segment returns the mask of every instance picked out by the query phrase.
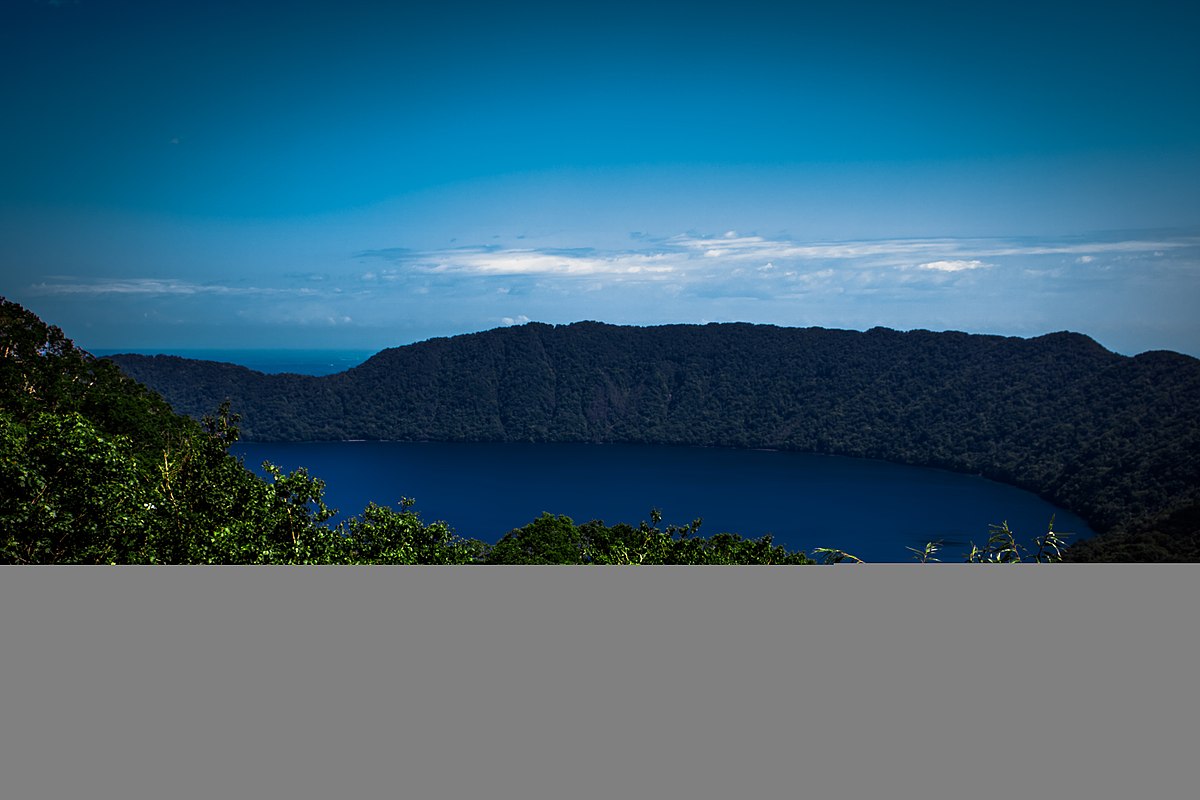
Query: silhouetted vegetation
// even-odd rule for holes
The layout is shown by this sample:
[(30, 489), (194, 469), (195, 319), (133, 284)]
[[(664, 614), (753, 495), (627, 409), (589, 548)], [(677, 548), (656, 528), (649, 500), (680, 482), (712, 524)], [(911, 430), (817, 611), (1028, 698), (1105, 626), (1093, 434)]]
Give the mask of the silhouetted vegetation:
[(1167, 351), (1120, 357), (1080, 334), (1058, 333), (1031, 339), (875, 328), (866, 333), (739, 324), (624, 327), (590, 322), (558, 327), (534, 323), (385, 350), (352, 370), (333, 376), (266, 375), (228, 364), (128, 355), (113, 357), (127, 374), (161, 391), (177, 410), (198, 418), (228, 398), (243, 416), (242, 432), (255, 440), (335, 440), (340, 439), (627, 442), (770, 448), (873, 458), (976, 474), (1018, 486), (1080, 514), (1101, 536), (1066, 549), (1067, 560), (1196, 560), (1200, 555), (1197, 515), (1200, 493), (1200, 360)]

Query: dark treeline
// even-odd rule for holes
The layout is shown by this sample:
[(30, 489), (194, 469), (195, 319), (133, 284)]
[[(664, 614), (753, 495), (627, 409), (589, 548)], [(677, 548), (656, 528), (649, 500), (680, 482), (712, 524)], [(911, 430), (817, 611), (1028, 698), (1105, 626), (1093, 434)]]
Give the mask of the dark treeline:
[(1103, 536), (1071, 547), (1072, 559), (1164, 560), (1200, 558), (1197, 517), (1200, 502), (1200, 361), (1173, 352), (1151, 352), (1130, 358), (1111, 353), (1083, 334), (1058, 333), (1031, 339), (922, 331), (797, 329), (745, 324), (677, 325), (643, 328), (586, 322), (561, 327), (535, 323), (387, 349), (352, 370), (333, 376), (266, 375), (236, 366), (161, 356), (114, 356), (125, 373), (160, 391), (180, 412), (199, 417), (227, 399), (242, 416), (244, 435), (257, 440), (351, 439), (630, 442), (773, 448), (883, 459), (974, 473), (1026, 488), (1081, 515)]

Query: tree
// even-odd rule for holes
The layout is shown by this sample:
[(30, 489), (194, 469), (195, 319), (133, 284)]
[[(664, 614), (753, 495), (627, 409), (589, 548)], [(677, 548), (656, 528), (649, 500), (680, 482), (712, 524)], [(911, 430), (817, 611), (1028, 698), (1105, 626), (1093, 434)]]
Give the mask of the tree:
[(488, 555), (487, 562), (493, 564), (583, 564), (584, 543), (579, 530), (571, 518), (543, 513), (540, 517), (524, 526), (508, 533), (493, 547)]
[(118, 563), (141, 560), (146, 538), (146, 498), (130, 443), (124, 436), (107, 436), (77, 411), (59, 415), (38, 413), (27, 426), (13, 420), (10, 414), (0, 413), (0, 525), (0, 551), (4, 561), (19, 563)]
[(343, 562), (359, 564), (418, 564), (443, 565), (476, 563), (488, 549), (482, 541), (460, 538), (443, 522), (423, 523), (419, 514), (412, 510), (414, 500), (402, 498), (400, 511), (370, 503), (362, 514), (352, 518), (339, 527), (339, 534), (343, 536)]

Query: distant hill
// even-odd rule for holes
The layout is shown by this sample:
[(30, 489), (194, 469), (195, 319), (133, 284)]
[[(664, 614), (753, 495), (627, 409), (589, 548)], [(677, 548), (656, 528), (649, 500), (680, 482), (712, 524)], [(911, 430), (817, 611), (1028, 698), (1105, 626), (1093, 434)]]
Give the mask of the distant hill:
[(177, 411), (196, 417), (210, 413), (226, 398), (241, 416), (243, 437), (258, 440), (325, 440), (348, 439), (632, 442), (774, 448), (867, 457), (975, 473), (1029, 489), (1082, 515), (1096, 531), (1111, 534), (1072, 548), (1074, 558), (1154, 560), (1199, 558), (1197, 511), (1200, 504), (1200, 360), (1168, 351), (1130, 357), (1114, 354), (1084, 335), (1063, 332), (1030, 339), (876, 328), (866, 332), (738, 324), (676, 325), (642, 328), (583, 322), (561, 327), (535, 323), (387, 349), (350, 371), (328, 376), (267, 375), (236, 366), (164, 356), (112, 355), (125, 374), (161, 392)]

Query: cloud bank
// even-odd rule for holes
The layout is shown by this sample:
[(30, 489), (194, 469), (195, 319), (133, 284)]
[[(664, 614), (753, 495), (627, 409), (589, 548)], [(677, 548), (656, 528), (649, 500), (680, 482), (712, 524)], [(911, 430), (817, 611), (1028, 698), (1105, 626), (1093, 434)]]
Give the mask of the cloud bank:
[(847, 284), (910, 286), (919, 280), (911, 273), (936, 273), (930, 279), (997, 269), (1045, 271), (1067, 265), (1088, 266), (1108, 261), (1198, 247), (1197, 238), (1163, 238), (1081, 242), (1039, 242), (993, 239), (905, 239), (814, 243), (801, 243), (782, 237), (743, 235), (730, 231), (720, 235), (683, 234), (658, 238), (631, 233), (632, 248), (610, 250), (484, 246), (422, 251), (398, 248), (361, 251), (359, 258), (384, 260), (394, 266), (382, 271), (371, 270), (362, 274), (363, 280), (399, 280), (416, 276), (454, 276), (462, 279), (527, 277), (541, 280), (603, 278), (612, 284), (658, 282), (697, 286), (737, 278), (743, 283), (762, 282), (811, 284), (818, 280), (837, 279)]
[(103, 311), (116, 319), (176, 320), (181, 324), (229, 328), (221, 335), (233, 337), (238, 327), (255, 326), (256, 333), (241, 336), (291, 341), (287, 326), (327, 326), (348, 346), (369, 335), (372, 347), (531, 321), (566, 322), (589, 318), (632, 325), (677, 322), (740, 321), (864, 329), (877, 325), (1030, 335), (1065, 329), (1079, 330), (1133, 353), (1163, 339), (1200, 342), (1200, 325), (1193, 310), (1200, 297), (1200, 236), (1152, 235), (1080, 239), (939, 238), (806, 242), (779, 235), (724, 233), (632, 234), (617, 247), (569, 246), (520, 237), (497, 243), (418, 249), (402, 245), (346, 252), (339, 263), (314, 263), (254, 271), (253, 285), (240, 279), (201, 280), (145, 274), (116, 277), (47, 276), (24, 286), (25, 294)]

